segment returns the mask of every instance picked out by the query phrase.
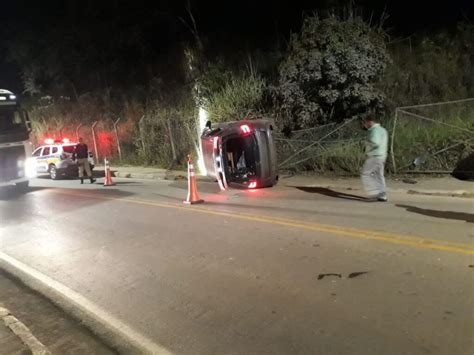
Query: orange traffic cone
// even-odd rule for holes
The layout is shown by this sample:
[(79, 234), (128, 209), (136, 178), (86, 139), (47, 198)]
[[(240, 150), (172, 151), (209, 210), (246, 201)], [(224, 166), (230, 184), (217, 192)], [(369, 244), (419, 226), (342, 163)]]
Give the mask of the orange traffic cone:
[(109, 162), (106, 157), (104, 161), (105, 165), (105, 178), (103, 187), (104, 186), (113, 186), (114, 184), (112, 180), (112, 176), (109, 164)]
[(200, 198), (198, 194), (196, 179), (192, 160), (190, 155), (188, 155), (188, 193), (186, 201), (183, 201), (184, 204), (193, 204), (202, 203), (205, 201), (201, 199)]

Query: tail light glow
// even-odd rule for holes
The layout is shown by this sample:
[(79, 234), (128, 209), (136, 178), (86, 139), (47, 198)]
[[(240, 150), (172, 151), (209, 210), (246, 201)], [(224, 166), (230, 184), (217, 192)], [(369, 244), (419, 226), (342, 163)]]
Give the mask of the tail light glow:
[(247, 134), (251, 133), (251, 130), (249, 126), (245, 124), (241, 126), (240, 127), (241, 131), (245, 134)]
[(249, 189), (253, 189), (257, 187), (257, 182), (255, 181), (253, 181), (249, 183), (248, 187)]

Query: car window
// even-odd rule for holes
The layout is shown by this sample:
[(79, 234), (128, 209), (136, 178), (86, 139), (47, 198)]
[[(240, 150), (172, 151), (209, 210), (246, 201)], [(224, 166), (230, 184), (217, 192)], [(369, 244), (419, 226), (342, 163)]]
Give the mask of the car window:
[(50, 154), (50, 147), (45, 147), (43, 150), (42, 156), (46, 156)]
[(66, 145), (68, 146), (63, 146), (63, 151), (67, 153), (71, 153), (71, 155), (74, 151), (75, 145)]
[(1, 110), (0, 115), (0, 131), (14, 131), (19, 130), (24, 128), (23, 121), (20, 113), (14, 107), (10, 108), (6, 108)]
[(58, 152), (58, 147), (52, 147), (52, 154), (54, 154)]
[(41, 147), (38, 148), (34, 151), (32, 155), (37, 157), (40, 156), (41, 152), (43, 148)]

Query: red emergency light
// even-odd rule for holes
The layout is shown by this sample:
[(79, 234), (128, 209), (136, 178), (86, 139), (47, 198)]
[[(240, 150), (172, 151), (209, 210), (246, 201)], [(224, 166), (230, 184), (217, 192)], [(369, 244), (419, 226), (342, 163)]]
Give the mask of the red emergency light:
[(49, 144), (50, 145), (60, 143), (70, 143), (70, 139), (68, 138), (64, 138), (60, 140), (61, 139), (46, 138), (44, 141), (45, 144)]
[(241, 125), (240, 128), (243, 134), (246, 135), (250, 134), (251, 133), (251, 129), (250, 129), (249, 125), (243, 124), (245, 125)]

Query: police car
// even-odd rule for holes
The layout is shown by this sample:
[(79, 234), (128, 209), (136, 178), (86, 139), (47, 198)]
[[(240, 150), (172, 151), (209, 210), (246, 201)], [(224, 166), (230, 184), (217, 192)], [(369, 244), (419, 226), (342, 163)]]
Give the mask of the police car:
[[(72, 159), (75, 147), (78, 143), (71, 142), (66, 138), (61, 140), (45, 139), (45, 144), (35, 149), (32, 155), (37, 174), (48, 174), (52, 180), (56, 180), (63, 176), (77, 176), (78, 172), (77, 162)], [(92, 153), (90, 151), (88, 160), (92, 170), (94, 167), (94, 161)]]

